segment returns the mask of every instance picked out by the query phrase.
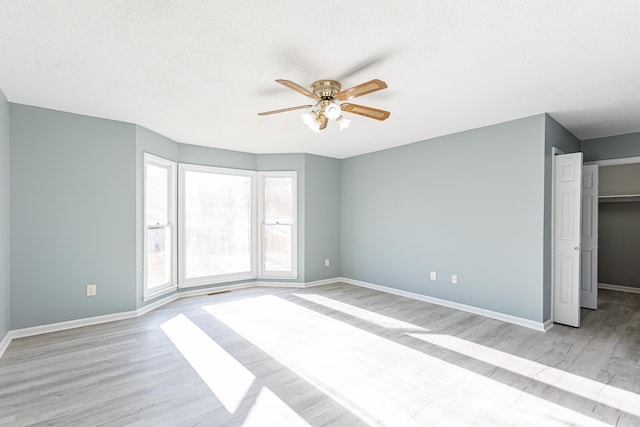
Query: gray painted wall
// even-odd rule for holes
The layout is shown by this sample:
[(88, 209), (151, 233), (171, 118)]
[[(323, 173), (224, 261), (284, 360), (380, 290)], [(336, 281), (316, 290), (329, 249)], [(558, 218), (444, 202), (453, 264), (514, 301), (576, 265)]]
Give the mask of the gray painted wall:
[[(545, 114), (531, 117), (347, 159), (342, 162), (341, 177), (341, 233), (342, 276), (444, 299), (540, 322), (543, 318), (544, 217), (545, 207)], [(458, 274), (459, 285), (450, 285), (450, 274)], [(429, 270), (438, 272), (438, 281), (429, 281)]]
[(211, 166), (249, 170), (253, 171), (257, 170), (257, 158), (256, 154), (219, 149), (187, 144), (179, 144), (178, 147), (179, 154), (178, 161), (184, 163)]
[(602, 283), (640, 288), (640, 236), (640, 202), (599, 203), (599, 238), (598, 281)]
[(545, 114), (545, 173), (544, 186), (545, 198), (544, 221), (544, 280), (543, 299), (544, 303), (543, 312), (543, 318), (545, 322), (551, 318), (551, 304), (552, 296), (551, 292), (552, 272), (552, 252), (551, 229), (552, 207), (552, 148), (555, 147), (567, 154), (580, 151), (580, 141), (571, 133), (551, 117)]
[(582, 141), (580, 145), (584, 156), (584, 161), (591, 161), (630, 157), (640, 156), (640, 133), (633, 133), (621, 135), (594, 139)]
[[(11, 328), (16, 329), (136, 309), (135, 208), (136, 204), (135, 177), (135, 125), (10, 103), (11, 123)], [(97, 297), (86, 297), (86, 284), (97, 284)]]
[[(295, 170), (299, 171), (299, 283), (344, 276), (480, 307), (537, 321), (546, 319), (544, 289), (547, 243), (544, 239), (547, 213), (547, 157), (550, 145), (573, 144), (566, 132), (549, 117), (541, 115), (356, 157), (340, 160), (304, 154), (252, 154), (181, 144), (134, 125), (10, 103), (11, 227), (11, 329), (15, 329), (131, 310), (142, 305), (142, 155), (145, 151), (180, 162), (254, 170)], [(91, 282), (98, 285), (98, 297), (86, 298), (84, 287)], [(458, 286), (449, 285), (449, 275), (455, 273), (460, 277)], [(438, 281), (428, 281), (428, 270), (438, 271)], [(325, 258), (331, 259), (330, 267), (323, 267)]]
[(2, 341), (10, 329), (10, 216), (10, 129), (10, 114), (9, 103), (0, 89), (0, 341)]
[[(340, 277), (340, 196), (341, 192), (340, 171), (340, 160), (313, 155), (306, 155), (306, 178), (305, 182), (306, 192), (306, 244), (305, 248), (306, 272), (306, 282)], [(325, 267), (325, 259), (329, 259), (331, 264)]]

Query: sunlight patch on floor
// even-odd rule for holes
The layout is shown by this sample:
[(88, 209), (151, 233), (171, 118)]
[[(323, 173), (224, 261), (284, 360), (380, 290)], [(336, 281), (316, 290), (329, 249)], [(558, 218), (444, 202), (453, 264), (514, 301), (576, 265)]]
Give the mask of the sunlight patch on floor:
[(174, 344), (185, 358), (223, 405), (231, 414), (235, 413), (239, 405), (245, 397), (255, 379), (254, 375), (221, 347), (196, 325), (184, 315), (180, 314), (162, 324), (161, 328)]
[(595, 381), (590, 379), (504, 352), (449, 335), (408, 333), (408, 335), (450, 350), (496, 366), (515, 373), (569, 392), (640, 417), (640, 395)]
[(402, 425), (454, 425), (480, 423), (487, 425), (511, 425), (516, 419), (519, 425), (608, 425), (586, 415), (511, 387), (481, 375), (323, 315), (272, 295), (269, 295), (203, 307), (211, 314), (369, 424)]
[(430, 333), (428, 329), (407, 323), (320, 295), (296, 293), (294, 295), (332, 309), (387, 328), (411, 328), (422, 333), (405, 332), (410, 336), (467, 356), (563, 390), (568, 392), (640, 417), (640, 395), (552, 367), (450, 335)]
[(310, 425), (268, 388), (263, 386), (255, 402), (242, 425), (244, 427), (309, 427)]
[(426, 331), (427, 329), (402, 321), (364, 309), (339, 301), (316, 294), (300, 293), (293, 293), (294, 296), (307, 300), (361, 319), (380, 326), (391, 329), (413, 329), (422, 331)]
[(293, 294), (296, 296), (387, 328), (412, 328), (418, 332), (405, 332), (410, 336), (464, 355), (566, 391), (640, 417), (640, 395), (552, 367), (469, 341), (449, 335), (430, 333), (428, 329), (385, 316), (320, 295), (310, 294)]

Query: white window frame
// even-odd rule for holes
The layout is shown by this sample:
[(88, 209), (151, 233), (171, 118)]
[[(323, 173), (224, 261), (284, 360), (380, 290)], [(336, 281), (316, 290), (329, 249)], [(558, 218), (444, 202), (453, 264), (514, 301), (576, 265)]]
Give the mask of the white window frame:
[[(185, 288), (236, 281), (255, 279), (257, 276), (257, 256), (256, 252), (257, 244), (257, 209), (256, 172), (245, 170), (224, 168), (180, 163), (178, 166), (179, 180), (178, 203), (178, 215), (179, 219), (178, 230), (178, 284), (179, 288)], [(199, 172), (230, 175), (247, 177), (251, 177), (251, 218), (250, 222), (251, 226), (251, 270), (247, 272), (236, 273), (208, 276), (186, 279), (185, 262), (185, 224), (184, 220), (185, 216), (185, 202), (186, 186), (185, 172)]]
[[(145, 152), (143, 156), (143, 207), (142, 211), (143, 215), (143, 300), (146, 301), (177, 289), (177, 226), (176, 222), (177, 210), (177, 163), (161, 157)], [(161, 228), (171, 227), (171, 231), (172, 241), (170, 247), (166, 248), (170, 251), (171, 263), (170, 261), (171, 268), (170, 281), (160, 287), (148, 288), (148, 231), (150, 227)], [(167, 224), (147, 224), (147, 169), (148, 165), (169, 169), (167, 190), (168, 212)]]
[[(296, 279), (298, 274), (298, 234), (297, 215), (298, 211), (297, 192), (297, 171), (270, 171), (268, 172), (258, 172), (258, 212), (260, 224), (260, 230), (258, 240), (259, 266), (258, 273), (258, 277), (262, 279)], [(266, 224), (265, 219), (265, 178), (292, 178), (292, 223), (283, 225), (291, 225), (292, 235), (291, 233), (292, 245), (291, 250), (292, 258), (291, 260), (292, 270), (279, 272), (269, 271), (265, 271), (264, 237)]]

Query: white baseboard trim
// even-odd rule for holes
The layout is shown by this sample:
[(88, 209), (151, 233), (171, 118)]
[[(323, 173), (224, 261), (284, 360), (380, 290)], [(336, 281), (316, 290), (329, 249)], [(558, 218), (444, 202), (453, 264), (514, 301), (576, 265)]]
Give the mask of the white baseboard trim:
[(1, 358), (13, 339), (21, 338), (82, 327), (139, 317), (167, 304), (182, 298), (204, 295), (216, 292), (221, 292), (256, 287), (273, 287), (304, 288), (340, 282), (341, 278), (333, 278), (304, 283), (286, 282), (249, 282), (227, 285), (202, 288), (182, 292), (178, 292), (153, 302), (133, 311), (123, 312), (68, 321), (19, 329), (9, 331), (0, 342), (0, 356)]
[(8, 331), (0, 343), (0, 359), (8, 347), (12, 340), (11, 333), (11, 331)]
[(535, 321), (493, 311), (428, 296), (384, 286), (342, 277), (340, 280), (345, 283), (367, 288), (397, 295), (426, 302), (480, 315), (502, 321), (514, 324), (543, 332), (547, 330), (545, 323)]
[(18, 329), (10, 331), (11, 339), (15, 339), (65, 330), (121, 320), (138, 317), (136, 311), (130, 311), (97, 316), (50, 324)]
[(554, 320), (550, 319), (546, 321), (545, 321), (543, 325), (544, 327), (544, 332), (546, 332), (551, 329), (554, 325), (553, 321)]
[(340, 277), (336, 278), (324, 279), (311, 282), (306, 282), (304, 287), (306, 288), (325, 285), (339, 283), (342, 281)]
[(598, 288), (601, 289), (605, 289), (619, 291), (640, 294), (640, 288), (631, 287), (629, 286), (617, 285), (601, 283), (598, 283)]

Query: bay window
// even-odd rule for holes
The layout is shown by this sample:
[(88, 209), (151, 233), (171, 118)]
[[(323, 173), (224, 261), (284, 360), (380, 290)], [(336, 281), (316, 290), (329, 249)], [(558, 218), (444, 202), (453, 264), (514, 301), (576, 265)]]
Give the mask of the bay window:
[(143, 196), (144, 260), (144, 300), (150, 299), (175, 289), (260, 278), (297, 279), (297, 172), (260, 172), (176, 163), (144, 152)]

